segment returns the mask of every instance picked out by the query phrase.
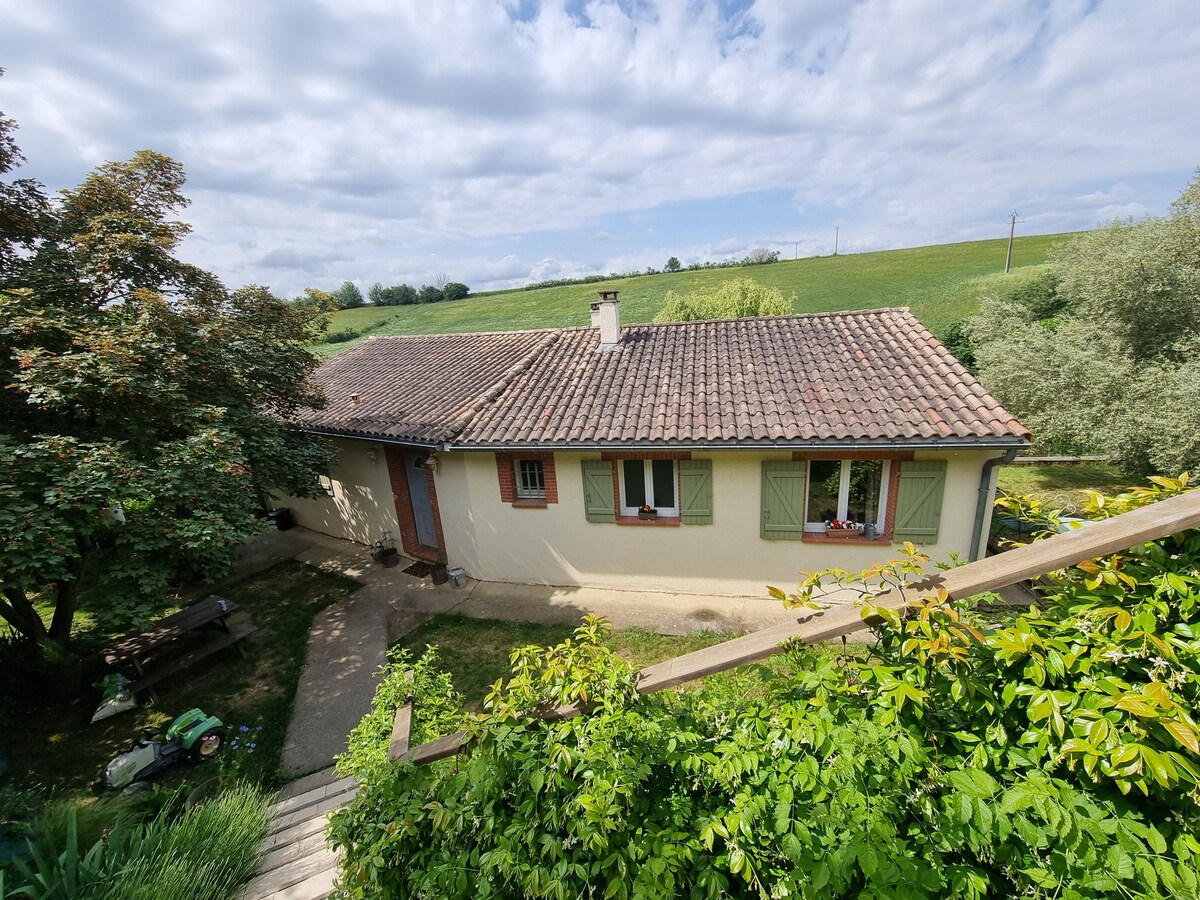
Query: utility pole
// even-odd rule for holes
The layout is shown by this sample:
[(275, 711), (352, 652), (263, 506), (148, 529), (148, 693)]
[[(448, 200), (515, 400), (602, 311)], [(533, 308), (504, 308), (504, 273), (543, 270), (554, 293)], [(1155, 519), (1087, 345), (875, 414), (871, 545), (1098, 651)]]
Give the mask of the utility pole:
[(1010, 215), (1010, 236), (1008, 244), (1005, 268), (1005, 274), (1010, 272), (1012, 253), (1013, 242), (1015, 231), (1015, 226), (1019, 213), (1014, 209)]
[(835, 226), (835, 241), (834, 256), (838, 255), (838, 247), (840, 227)]

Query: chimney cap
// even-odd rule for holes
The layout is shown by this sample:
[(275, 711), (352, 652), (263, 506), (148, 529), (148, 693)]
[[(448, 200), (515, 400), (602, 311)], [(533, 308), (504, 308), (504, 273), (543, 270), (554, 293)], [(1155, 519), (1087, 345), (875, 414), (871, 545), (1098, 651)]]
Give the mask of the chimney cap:
[(603, 290), (598, 292), (599, 297), (601, 302), (606, 301), (617, 301), (618, 297), (619, 291), (615, 290)]

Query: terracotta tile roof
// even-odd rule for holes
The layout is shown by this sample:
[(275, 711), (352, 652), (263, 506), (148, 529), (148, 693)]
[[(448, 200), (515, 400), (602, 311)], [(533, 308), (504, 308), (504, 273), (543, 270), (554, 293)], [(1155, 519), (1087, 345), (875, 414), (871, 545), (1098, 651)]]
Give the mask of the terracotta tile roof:
[(374, 338), (319, 367), (314, 377), (328, 396), (328, 407), (302, 420), (305, 426), (331, 431), (467, 447), (606, 445), (891, 443), (944, 444), (981, 442), (1016, 445), (1028, 438), (1028, 433), (905, 308), (867, 311), (667, 324), (638, 324), (622, 328), (622, 341), (613, 349), (600, 351), (596, 328), (480, 334)]

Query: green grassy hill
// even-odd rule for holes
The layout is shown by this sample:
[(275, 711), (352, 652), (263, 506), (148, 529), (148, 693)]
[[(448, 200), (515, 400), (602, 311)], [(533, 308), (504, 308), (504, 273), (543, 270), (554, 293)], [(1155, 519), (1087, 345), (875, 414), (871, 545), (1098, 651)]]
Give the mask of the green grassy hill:
[[(786, 296), (796, 293), (795, 312), (818, 312), (908, 305), (924, 324), (936, 333), (974, 311), (979, 298), (970, 281), (1003, 270), (1007, 239), (998, 239), (890, 251), (810, 258), (759, 266), (631, 277), (583, 285), (497, 292), (453, 302), (425, 305), (347, 310), (336, 314), (329, 331), (370, 328), (374, 335), (493, 331), (584, 325), (589, 323), (589, 303), (601, 289), (620, 290), (622, 322), (627, 323), (651, 321), (669, 290), (686, 292), (700, 286), (745, 276), (781, 289)], [(1071, 236), (1061, 234), (1018, 238), (1014, 245), (1013, 267), (1043, 264), (1049, 248)], [(354, 341), (315, 345), (314, 350), (325, 358), (353, 346)]]

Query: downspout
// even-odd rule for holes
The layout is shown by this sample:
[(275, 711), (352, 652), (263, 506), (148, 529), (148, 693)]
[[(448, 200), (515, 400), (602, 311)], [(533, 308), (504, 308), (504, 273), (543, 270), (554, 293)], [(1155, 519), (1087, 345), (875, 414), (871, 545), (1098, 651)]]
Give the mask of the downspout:
[(969, 562), (976, 562), (980, 557), (980, 549), (982, 541), (982, 530), (989, 511), (987, 501), (990, 490), (990, 482), (993, 469), (999, 465), (1005, 464), (1013, 461), (1018, 453), (1017, 449), (1013, 448), (1008, 450), (1003, 457), (998, 457), (987, 460), (982, 468), (972, 539), (969, 556)]

